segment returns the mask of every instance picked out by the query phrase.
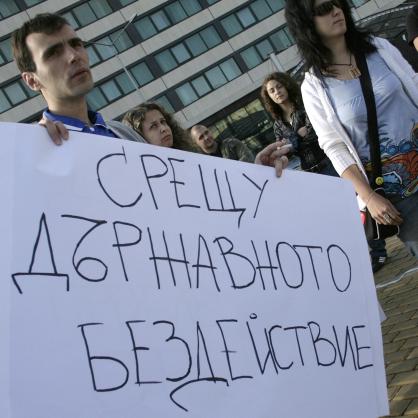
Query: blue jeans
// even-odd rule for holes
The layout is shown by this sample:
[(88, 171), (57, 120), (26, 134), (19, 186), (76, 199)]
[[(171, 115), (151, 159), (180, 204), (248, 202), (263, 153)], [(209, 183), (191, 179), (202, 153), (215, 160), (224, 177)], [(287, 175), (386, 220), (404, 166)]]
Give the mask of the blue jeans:
[(400, 212), (404, 222), (400, 225), (400, 229), (399, 238), (405, 245), (411, 254), (417, 258), (418, 258), (418, 191), (411, 196), (404, 199), (398, 202), (394, 203), (394, 205), (398, 210)]

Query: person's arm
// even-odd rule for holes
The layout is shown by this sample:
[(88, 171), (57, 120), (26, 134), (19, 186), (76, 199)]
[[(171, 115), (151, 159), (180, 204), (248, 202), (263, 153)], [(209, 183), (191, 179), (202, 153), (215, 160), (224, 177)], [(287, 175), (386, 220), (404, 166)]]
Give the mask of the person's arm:
[[(389, 200), (374, 192), (367, 181), (364, 176), (360, 171), (358, 167), (355, 164), (348, 167), (341, 175), (341, 177), (352, 182), (356, 192), (366, 205), (372, 217), (380, 224), (393, 224), (397, 225), (401, 224), (403, 220), (401, 217), (399, 212)], [(390, 221), (387, 220), (389, 215)]]
[(255, 157), (253, 153), (242, 141), (236, 140), (235, 147), (236, 154), (238, 158), (236, 159), (239, 161), (253, 163), (255, 159)]

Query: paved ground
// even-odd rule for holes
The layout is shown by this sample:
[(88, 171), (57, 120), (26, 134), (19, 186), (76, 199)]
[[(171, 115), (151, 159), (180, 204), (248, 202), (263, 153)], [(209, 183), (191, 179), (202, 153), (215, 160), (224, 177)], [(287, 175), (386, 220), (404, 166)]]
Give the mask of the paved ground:
[(418, 418), (418, 270), (407, 274), (396, 283), (389, 284), (411, 269), (418, 266), (418, 262), (407, 253), (403, 246), (397, 238), (391, 238), (387, 243), (389, 258), (385, 266), (375, 276), (375, 280), (378, 290), (378, 297), (387, 316), (387, 320), (383, 324), (382, 328), (384, 344), (386, 370), (391, 417), (399, 417)]

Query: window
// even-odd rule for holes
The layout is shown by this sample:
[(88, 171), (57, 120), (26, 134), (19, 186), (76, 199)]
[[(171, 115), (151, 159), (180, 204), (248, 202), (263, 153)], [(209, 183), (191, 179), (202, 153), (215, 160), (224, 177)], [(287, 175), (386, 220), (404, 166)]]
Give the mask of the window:
[(190, 54), (187, 50), (183, 44), (180, 44), (172, 48), (171, 49), (171, 50), (176, 59), (178, 63), (182, 63), (187, 60), (191, 58)]
[(221, 20), (221, 23), (224, 29), (229, 37), (232, 37), (243, 30), (242, 26), (235, 15), (231, 15)]
[(44, 1), (45, 0), (24, 0), (24, 4), (25, 3), (27, 7), (31, 7)]
[(103, 94), (98, 87), (95, 87), (92, 91), (88, 93), (87, 97), (87, 101), (90, 108), (95, 111), (99, 109), (104, 107), (107, 103), (105, 98)]
[(126, 31), (123, 31), (123, 29), (118, 29), (120, 30), (116, 31), (109, 36), (113, 42), (116, 48), (119, 53), (124, 51), (128, 49), (134, 45), (133, 41), (131, 39)]
[(25, 83), (21, 80), (18, 80), (2, 87), (0, 91), (0, 112), (6, 111), (14, 106), (19, 104), (39, 94), (39, 93), (33, 91), (26, 87)]
[(119, 0), (119, 2), (121, 5), (123, 7), (132, 3), (137, 0)]
[(118, 87), (117, 83), (114, 80), (110, 80), (100, 85), (101, 90), (109, 102), (116, 100), (120, 95), (121, 97), (121, 92)]
[(188, 16), (190, 16), (202, 10), (202, 8), (198, 0), (180, 0), (180, 2), (186, 12)]
[(145, 17), (138, 21), (134, 22), (134, 25), (136, 29), (144, 40), (149, 38), (156, 34), (157, 32), (156, 28), (154, 26), (149, 17)]
[(166, 50), (156, 55), (155, 58), (158, 64), (164, 73), (168, 72), (177, 66), (177, 64), (170, 50)]
[(274, 49), (271, 44), (269, 40), (267, 40), (267, 39), (263, 41), (258, 43), (256, 46), (257, 50), (261, 56), (263, 60), (267, 59), (268, 58), (270, 54), (274, 52)]
[(272, 35), (271, 36), (270, 38), (277, 52), (281, 51), (287, 48), (293, 44), (293, 40), (289, 35), (287, 28), (283, 30), (281, 30)]
[(2, 65), (6, 63), (11, 62), (13, 59), (11, 47), (11, 42), (10, 38), (7, 38), (1, 41), (0, 42), (0, 65)]
[(0, 90), (0, 113), (2, 113), (11, 108), (11, 106), (4, 93)]
[(274, 13), (284, 8), (285, 6), (285, 0), (267, 0), (267, 2)]
[(230, 81), (241, 75), (241, 71), (235, 61), (235, 60), (231, 58), (225, 61), (219, 65), (219, 66), (223, 73), (226, 77), (228, 81)]
[(63, 17), (67, 19), (71, 26), (75, 29), (85, 26), (113, 12), (107, 0), (90, 0), (62, 14)]
[(265, 0), (256, 0), (250, 5), (251, 9), (256, 17), (260, 21), (267, 17), (271, 15), (271, 11), (268, 5)]
[(210, 70), (205, 73), (205, 74), (209, 81), (209, 82), (214, 90), (215, 89), (223, 85), (227, 82), (225, 75), (224, 75), (219, 67), (215, 67)]
[(161, 31), (170, 26), (170, 23), (167, 17), (163, 11), (161, 10), (151, 15), (151, 19), (158, 31)]
[(249, 8), (244, 8), (237, 12), (237, 16), (243, 27), (246, 28), (251, 25), (257, 22), (254, 16), (251, 12)]
[(209, 5), (211, 5), (216, 3), (221, 0), (206, 0)]
[(187, 15), (180, 3), (176, 2), (173, 3), (165, 7), (165, 9), (170, 19), (173, 23), (177, 23), (187, 18)]
[(146, 64), (146, 63), (142, 62), (130, 68), (130, 72), (133, 76), (140, 86), (142, 86), (146, 84), (154, 79), (153, 75)]
[(241, 55), (248, 69), (251, 69), (260, 64), (262, 61), (260, 57), (255, 48), (256, 47), (251, 47), (241, 52)]
[(175, 111), (168, 98), (164, 95), (154, 99), (152, 100), (154, 101), (161, 105), (166, 111), (170, 113), (174, 113)]
[(20, 11), (19, 8), (14, 0), (1, 0), (0, 3), (0, 18), (5, 18), (17, 13)]
[(191, 103), (198, 99), (198, 98), (190, 83), (186, 83), (181, 86), (175, 90), (180, 99), (184, 106), (186, 106)]
[(221, 43), (222, 42), (221, 38), (216, 30), (213, 26), (211, 26), (201, 31), (200, 34), (202, 38), (206, 44), (208, 48), (211, 48)]
[(194, 88), (199, 96), (203, 96), (212, 90), (211, 89), (211, 88), (206, 80), (203, 76), (201, 76), (192, 81), (192, 84)]
[(186, 39), (185, 42), (187, 46), (191, 52), (193, 56), (197, 56), (201, 54), (207, 50), (205, 43), (202, 39), (199, 33)]

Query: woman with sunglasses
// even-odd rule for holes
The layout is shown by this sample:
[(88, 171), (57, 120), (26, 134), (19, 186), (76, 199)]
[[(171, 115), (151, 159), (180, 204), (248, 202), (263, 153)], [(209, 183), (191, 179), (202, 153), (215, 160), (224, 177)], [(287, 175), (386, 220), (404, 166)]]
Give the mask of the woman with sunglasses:
[[(418, 157), (417, 153), (418, 135), (418, 76), (397, 50), (387, 40), (375, 37), (356, 28), (346, 0), (293, 0), (286, 3), (285, 14), (289, 28), (296, 41), (300, 53), (308, 70), (301, 88), (304, 104), (309, 118), (318, 136), (319, 143), (341, 177), (352, 181), (362, 207), (366, 206), (374, 219), (381, 224), (400, 225), (400, 237), (413, 255), (418, 258)], [(361, 74), (355, 58), (361, 55), (365, 57), (369, 71), (376, 104), (378, 136), (382, 160), (383, 185), (387, 198), (374, 192), (369, 183), (370, 167), (370, 149), (367, 137), (368, 128), (366, 107), (359, 78)]]
[(338, 176), (330, 161), (319, 146), (317, 137), (303, 107), (299, 84), (287, 73), (274, 72), (266, 76), (261, 87), (261, 100), (266, 109), (274, 119), (274, 123), (273, 127), (276, 140), (281, 145), (289, 144), (292, 146), (291, 151), (300, 158), (302, 170), (310, 172), (334, 176)]

